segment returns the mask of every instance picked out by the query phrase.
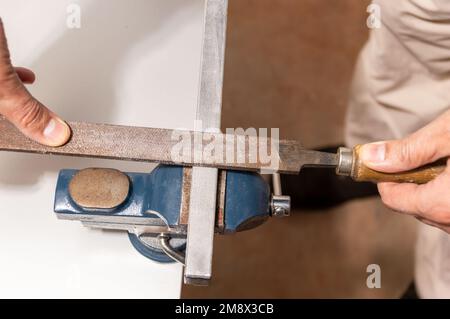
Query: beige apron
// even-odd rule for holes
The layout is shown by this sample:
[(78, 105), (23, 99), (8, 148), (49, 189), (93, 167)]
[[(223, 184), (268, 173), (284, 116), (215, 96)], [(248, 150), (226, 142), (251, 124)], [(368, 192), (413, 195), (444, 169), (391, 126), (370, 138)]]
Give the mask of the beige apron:
[[(347, 116), (346, 141), (348, 145), (395, 138), (401, 138), (425, 125), (450, 107), (450, 0), (377, 0), (373, 3), (379, 5), (382, 23), (380, 28), (372, 30), (368, 41), (361, 53), (356, 66)], [(450, 236), (442, 231), (425, 225), (420, 225), (416, 254), (416, 283), (420, 297), (425, 298), (450, 298)]]

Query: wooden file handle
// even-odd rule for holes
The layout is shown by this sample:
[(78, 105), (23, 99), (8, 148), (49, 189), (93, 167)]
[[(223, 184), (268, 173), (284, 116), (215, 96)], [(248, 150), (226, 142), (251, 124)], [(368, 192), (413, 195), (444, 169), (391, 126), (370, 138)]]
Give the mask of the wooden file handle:
[(350, 176), (356, 181), (368, 181), (376, 183), (381, 182), (411, 183), (420, 184), (424, 184), (434, 179), (446, 169), (446, 160), (440, 160), (434, 163), (412, 170), (400, 173), (384, 173), (373, 170), (364, 165), (361, 160), (359, 154), (360, 156), (361, 145), (357, 145), (353, 150), (353, 163)]

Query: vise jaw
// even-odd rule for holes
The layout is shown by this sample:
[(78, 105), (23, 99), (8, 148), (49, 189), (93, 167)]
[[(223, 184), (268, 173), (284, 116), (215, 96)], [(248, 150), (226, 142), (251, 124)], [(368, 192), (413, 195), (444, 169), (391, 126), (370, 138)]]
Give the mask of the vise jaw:
[[(85, 227), (127, 231), (131, 242), (138, 252), (152, 260), (163, 263), (178, 261), (184, 265), (189, 215), (189, 199), (192, 175), (192, 168), (160, 165), (150, 173), (123, 173), (113, 169), (91, 168), (79, 171), (75, 170), (63, 170), (59, 173), (55, 195), (54, 210), (59, 219), (81, 221)], [(229, 171), (221, 170), (219, 174), (215, 223), (215, 232), (221, 234), (229, 234), (254, 228), (262, 224), (271, 216), (289, 215), (289, 197), (277, 194), (273, 196), (268, 183), (259, 174), (240, 171)]]

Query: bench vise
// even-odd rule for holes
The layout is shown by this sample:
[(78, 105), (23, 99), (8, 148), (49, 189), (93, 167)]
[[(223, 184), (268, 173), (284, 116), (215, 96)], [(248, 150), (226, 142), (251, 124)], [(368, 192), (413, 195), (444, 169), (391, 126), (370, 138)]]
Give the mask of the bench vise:
[[(189, 206), (189, 198), (193, 168), (187, 167), (159, 165), (151, 173), (123, 173), (115, 169), (92, 168), (81, 170), (63, 170), (59, 173), (55, 195), (54, 210), (59, 219), (81, 221), (84, 226), (95, 228), (127, 231), (132, 244), (139, 253), (152, 260), (163, 263), (176, 262), (184, 264), (188, 228)], [(250, 172), (221, 170), (219, 174), (215, 223), (215, 232), (221, 234), (229, 234), (254, 228), (262, 224), (271, 216), (288, 216), (290, 209), (290, 197), (279, 194), (272, 194), (270, 186), (260, 174)], [(279, 188), (278, 179), (274, 177), (275, 191)]]

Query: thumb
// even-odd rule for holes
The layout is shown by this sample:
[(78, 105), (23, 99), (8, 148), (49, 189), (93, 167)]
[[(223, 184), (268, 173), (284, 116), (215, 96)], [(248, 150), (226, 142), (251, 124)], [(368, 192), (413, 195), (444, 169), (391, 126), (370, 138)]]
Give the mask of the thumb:
[(450, 122), (450, 111), (447, 111), (426, 126), (417, 131), (404, 139), (367, 144), (362, 146), (360, 152), (360, 158), (366, 166), (375, 170), (383, 172), (392, 173), (410, 170), (436, 161), (443, 158), (450, 156), (450, 131), (447, 126)]
[(411, 142), (407, 140), (399, 140), (395, 141), (387, 141), (368, 144), (362, 146), (360, 150), (359, 156), (363, 163), (368, 167), (375, 170), (388, 173), (406, 171), (420, 166), (422, 162), (418, 159), (423, 156), (419, 154), (420, 150), (413, 148)]
[(50, 146), (60, 146), (66, 143), (70, 137), (70, 130), (67, 124), (32, 96), (25, 87), (16, 69), (12, 66), (3, 25), (0, 18), (0, 113), (16, 126), (23, 134), (36, 141), (42, 144)]
[(426, 130), (422, 130), (404, 139), (398, 140), (380, 142), (364, 145), (361, 147), (359, 156), (363, 163), (370, 168), (381, 172), (392, 173), (406, 171), (434, 162), (441, 158), (448, 156), (450, 150), (448, 145), (450, 140), (446, 140), (447, 134), (431, 134)]
[(0, 113), (13, 124), (25, 135), (31, 139), (36, 141), (41, 144), (55, 147), (63, 145), (69, 140), (71, 133), (69, 126), (56, 115), (34, 98), (28, 93), (23, 93), (23, 96), (18, 95), (12, 100), (8, 102), (0, 102)]

